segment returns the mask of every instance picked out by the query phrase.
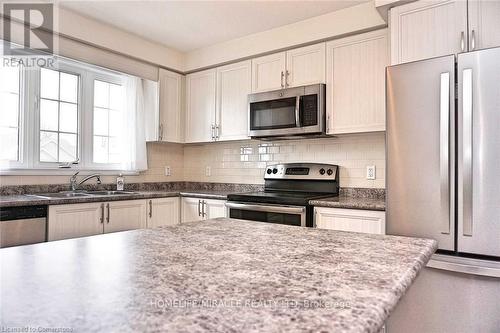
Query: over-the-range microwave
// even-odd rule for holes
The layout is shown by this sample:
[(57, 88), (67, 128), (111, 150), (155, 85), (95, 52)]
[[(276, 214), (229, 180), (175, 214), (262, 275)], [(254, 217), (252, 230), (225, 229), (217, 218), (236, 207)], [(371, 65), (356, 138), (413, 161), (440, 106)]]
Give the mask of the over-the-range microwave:
[(250, 94), (248, 98), (249, 102), (248, 112), (249, 136), (255, 138), (266, 138), (285, 137), (290, 138), (308, 136), (320, 136), (325, 134), (325, 95), (326, 91), (325, 84), (317, 84), (260, 93)]

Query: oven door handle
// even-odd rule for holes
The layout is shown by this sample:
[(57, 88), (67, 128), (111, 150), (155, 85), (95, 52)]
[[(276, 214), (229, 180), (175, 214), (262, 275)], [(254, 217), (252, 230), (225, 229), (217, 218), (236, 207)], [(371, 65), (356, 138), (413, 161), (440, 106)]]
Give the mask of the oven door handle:
[(297, 214), (302, 214), (305, 212), (305, 208), (303, 207), (281, 206), (267, 205), (238, 204), (240, 203), (226, 203), (226, 207), (236, 209), (246, 210), (250, 210), (264, 212), (282, 213)]
[(295, 121), (296, 127), (301, 127), (300, 114), (300, 96), (298, 96), (296, 97), (295, 114)]

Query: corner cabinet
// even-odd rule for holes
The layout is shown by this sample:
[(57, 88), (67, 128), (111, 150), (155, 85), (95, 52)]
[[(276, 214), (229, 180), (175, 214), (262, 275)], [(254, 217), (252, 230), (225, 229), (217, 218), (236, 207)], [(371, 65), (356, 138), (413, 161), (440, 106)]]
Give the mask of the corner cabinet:
[(179, 224), (180, 220), (180, 199), (177, 197), (172, 197), (166, 198), (147, 199), (147, 227), (152, 228), (167, 225), (174, 225)]
[(344, 231), (377, 234), (385, 234), (385, 212), (381, 211), (358, 210), (350, 209), (315, 207), (314, 212), (314, 220), (316, 228)]
[(252, 59), (252, 93), (269, 91), (292, 87), (321, 83), (325, 83), (325, 43), (321, 43), (303, 47)]
[(165, 142), (182, 143), (184, 140), (184, 135), (183, 131), (184, 125), (184, 118), (183, 109), (185, 96), (184, 91), (185, 79), (183, 75), (171, 72), (160, 68), (159, 73), (159, 136), (159, 141)]
[(187, 197), (183, 197), (181, 200), (181, 221), (182, 223), (186, 222), (201, 221), (208, 219), (216, 218), (221, 217), (226, 217), (226, 213), (225, 200), (211, 199), (203, 199)]
[(327, 133), (331, 135), (351, 133), (385, 131), (385, 69), (389, 64), (389, 54), (388, 33), (387, 29), (384, 29), (331, 41), (326, 44), (327, 53), (326, 68), (326, 77), (327, 89), (326, 93)]
[(216, 69), (208, 70), (194, 73), (186, 76), (186, 104), (185, 127), (185, 142), (189, 143), (206, 142), (213, 141), (215, 134), (215, 120), (216, 98)]
[(239, 140), (248, 139), (248, 94), (251, 93), (251, 61), (244, 61), (217, 68), (217, 81), (216, 134), (216, 140), (220, 141)]

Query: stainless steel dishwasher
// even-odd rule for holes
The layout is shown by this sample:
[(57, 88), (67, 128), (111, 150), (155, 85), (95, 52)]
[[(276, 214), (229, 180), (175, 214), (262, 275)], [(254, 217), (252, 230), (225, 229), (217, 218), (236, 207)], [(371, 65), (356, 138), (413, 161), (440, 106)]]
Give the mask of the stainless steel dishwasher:
[(32, 244), (46, 241), (47, 217), (47, 206), (30, 206), (28, 207), (12, 207), (0, 208), (0, 248), (22, 245)]

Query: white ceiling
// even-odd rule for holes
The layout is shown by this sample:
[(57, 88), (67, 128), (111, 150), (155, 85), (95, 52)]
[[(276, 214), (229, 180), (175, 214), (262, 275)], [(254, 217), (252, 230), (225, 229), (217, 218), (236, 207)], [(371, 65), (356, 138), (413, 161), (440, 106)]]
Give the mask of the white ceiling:
[(369, 0), (335, 0), (305, 1), (229, 1), (168, 1), (59, 1), (60, 5), (65, 8), (167, 46), (185, 52), (232, 39), (267, 30), (362, 3)]

